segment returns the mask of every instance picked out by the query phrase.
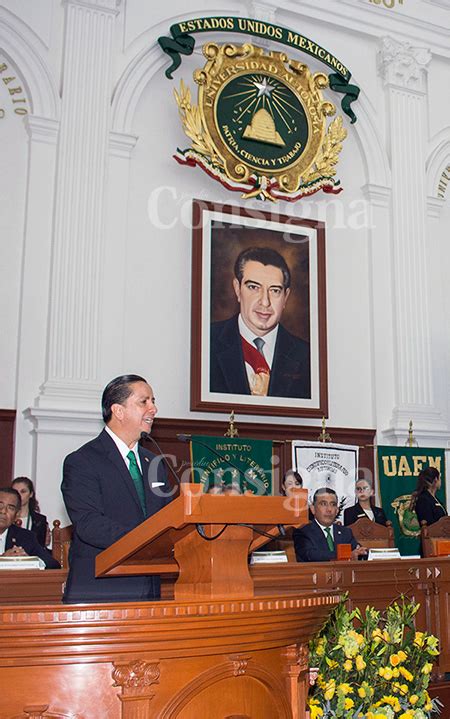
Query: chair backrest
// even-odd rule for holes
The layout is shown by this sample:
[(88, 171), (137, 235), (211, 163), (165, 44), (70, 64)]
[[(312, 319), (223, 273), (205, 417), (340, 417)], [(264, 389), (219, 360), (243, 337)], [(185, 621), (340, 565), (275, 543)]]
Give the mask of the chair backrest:
[(60, 564), (62, 568), (69, 568), (69, 552), (73, 531), (72, 524), (62, 528), (61, 529), (59, 520), (53, 520), (52, 539), (52, 555)]
[(359, 519), (354, 523), (348, 526), (352, 531), (355, 538), (360, 544), (368, 548), (383, 548), (387, 547), (391, 548), (395, 547), (395, 539), (392, 524), (388, 519), (386, 526), (373, 522), (367, 516)]
[[(437, 556), (440, 554), (449, 555), (448, 547), (444, 545), (450, 541), (450, 516), (441, 517), (437, 522), (427, 526), (426, 520), (422, 522), (421, 527), (422, 556), (425, 557)], [(442, 547), (438, 547), (440, 543)]]

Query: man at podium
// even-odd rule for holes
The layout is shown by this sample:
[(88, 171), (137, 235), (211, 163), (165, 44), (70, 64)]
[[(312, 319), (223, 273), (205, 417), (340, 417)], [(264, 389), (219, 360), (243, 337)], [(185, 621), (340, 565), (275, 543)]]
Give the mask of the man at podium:
[(141, 434), (150, 432), (157, 410), (152, 389), (144, 378), (133, 374), (116, 377), (106, 387), (102, 396), (102, 411), (105, 427), (99, 436), (66, 457), (63, 469), (62, 491), (67, 511), (73, 525), (73, 536), (69, 556), (69, 573), (63, 599), (65, 603), (152, 600), (160, 598), (160, 582), (158, 576), (95, 577), (95, 559), (98, 554), (170, 502), (172, 491), (159, 457), (138, 445)]

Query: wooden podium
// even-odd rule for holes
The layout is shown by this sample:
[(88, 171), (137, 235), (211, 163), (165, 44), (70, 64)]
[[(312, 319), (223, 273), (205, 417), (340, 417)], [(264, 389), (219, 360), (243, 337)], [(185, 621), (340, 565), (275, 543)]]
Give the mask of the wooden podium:
[(307, 490), (297, 490), (294, 498), (247, 495), (228, 496), (204, 494), (202, 484), (180, 484), (180, 495), (172, 502), (100, 554), (96, 562), (96, 576), (180, 573), (173, 589), (176, 601), (212, 599), (246, 599), (254, 596), (254, 589), (248, 566), (249, 553), (258, 549), (270, 539), (279, 536), (278, 525), (299, 526), (307, 521)]
[[(276, 536), (276, 524), (299, 524), (305, 521), (306, 505), (303, 490), (294, 501), (272, 497), (202, 495), (199, 485), (182, 485), (181, 494), (176, 500), (99, 555), (96, 574), (174, 573), (179, 568), (174, 601), (105, 604), (2, 606), (0, 612), (2, 695), (0, 719), (104, 719), (286, 719), (304, 718), (308, 664), (307, 643), (339, 598), (338, 592), (306, 590), (290, 595), (279, 593), (255, 597), (248, 569), (248, 553), (268, 540), (257, 533), (258, 528)], [(272, 565), (275, 584), (280, 565)]]

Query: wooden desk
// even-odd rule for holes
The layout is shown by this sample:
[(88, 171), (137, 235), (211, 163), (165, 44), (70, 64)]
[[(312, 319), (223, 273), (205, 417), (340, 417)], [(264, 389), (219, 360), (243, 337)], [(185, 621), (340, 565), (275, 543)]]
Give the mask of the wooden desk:
[(59, 570), (0, 570), (0, 605), (9, 604), (38, 604), (61, 603), (64, 582), (66, 581), (67, 575), (67, 570), (63, 569)]
[(437, 664), (437, 678), (450, 670), (450, 558), (434, 558), (411, 560), (359, 561), (320, 563), (291, 563), (275, 565), (252, 565), (251, 574), (254, 580), (256, 595), (262, 595), (278, 591), (288, 595), (311, 589), (345, 592), (349, 592), (349, 609), (357, 606), (363, 609), (369, 605), (381, 610), (403, 595), (421, 604), (416, 619), (419, 628), (435, 635), (439, 638), (441, 651)]
[(323, 622), (339, 595), (314, 591), (286, 597), (280, 596), (235, 600), (195, 602), (159, 602), (80, 605), (0, 606), (0, 671), (2, 679), (0, 719), (68, 719), (73, 716), (82, 719), (196, 719), (200, 717), (228, 719), (304, 719), (307, 687), (307, 642)]

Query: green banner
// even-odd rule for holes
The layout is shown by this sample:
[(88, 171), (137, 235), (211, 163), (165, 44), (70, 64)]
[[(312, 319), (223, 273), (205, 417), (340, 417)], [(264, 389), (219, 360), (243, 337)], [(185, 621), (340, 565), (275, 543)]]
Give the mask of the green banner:
[(171, 57), (172, 65), (164, 72), (168, 78), (172, 80), (172, 74), (181, 64), (181, 55), (190, 55), (194, 52), (195, 40), (190, 34), (209, 32), (227, 32), (247, 34), (275, 41), (312, 56), (333, 70), (329, 76), (330, 88), (335, 91), (344, 94), (341, 104), (343, 111), (350, 117), (352, 124), (357, 120), (356, 116), (350, 106), (358, 97), (360, 90), (358, 86), (349, 83), (352, 74), (345, 65), (329, 51), (303, 35), (287, 28), (258, 20), (240, 17), (220, 16), (188, 19), (170, 26), (171, 37), (160, 36), (158, 42), (163, 51)]
[(203, 483), (205, 492), (211, 491), (214, 486), (216, 491), (226, 491), (231, 489), (242, 493), (250, 489), (256, 495), (273, 495), (272, 460), (272, 442), (268, 440), (260, 440), (241, 438), (233, 438), (206, 436), (191, 436), (191, 453), (192, 481)]
[(442, 481), (441, 488), (437, 493), (440, 502), (446, 507), (445, 484), (445, 450), (433, 448), (379, 446), (377, 450), (378, 458), (378, 469), (382, 506), (388, 519), (392, 521), (395, 533), (397, 547), (402, 555), (409, 555), (420, 554), (420, 529), (416, 514), (409, 509), (412, 492), (416, 489), (417, 478), (421, 470), (428, 466), (436, 467), (440, 473)]

